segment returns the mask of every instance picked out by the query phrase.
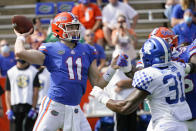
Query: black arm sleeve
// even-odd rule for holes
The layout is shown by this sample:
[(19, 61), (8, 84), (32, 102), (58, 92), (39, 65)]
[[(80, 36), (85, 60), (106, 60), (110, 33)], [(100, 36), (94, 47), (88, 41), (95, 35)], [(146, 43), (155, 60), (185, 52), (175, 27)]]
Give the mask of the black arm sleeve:
[(9, 91), (11, 90), (10, 85), (10, 81), (8, 75), (6, 78), (6, 82), (5, 89)]
[(39, 78), (38, 79), (39, 72), (38, 72), (35, 77), (33, 83), (33, 87), (38, 87), (39, 88), (40, 87)]

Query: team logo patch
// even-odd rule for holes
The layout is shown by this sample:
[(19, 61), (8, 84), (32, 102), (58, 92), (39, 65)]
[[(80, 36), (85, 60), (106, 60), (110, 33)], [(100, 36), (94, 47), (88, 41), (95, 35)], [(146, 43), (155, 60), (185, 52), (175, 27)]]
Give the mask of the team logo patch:
[(59, 53), (57, 54), (61, 55), (65, 53), (65, 51), (63, 50), (61, 50), (57, 52)]
[(56, 116), (60, 113), (54, 110), (52, 110), (51, 113), (53, 116)]
[(80, 111), (77, 109), (78, 108), (74, 109), (74, 113), (78, 113)]
[(147, 54), (151, 54), (150, 50), (154, 49), (153, 48), (152, 44), (150, 44), (146, 43), (144, 46), (144, 52)]
[(39, 80), (40, 85), (39, 90), (43, 89), (44, 87), (44, 81), (43, 80)]
[(67, 19), (67, 17), (59, 17), (55, 19), (54, 19), (53, 23), (55, 23), (61, 21), (66, 21)]

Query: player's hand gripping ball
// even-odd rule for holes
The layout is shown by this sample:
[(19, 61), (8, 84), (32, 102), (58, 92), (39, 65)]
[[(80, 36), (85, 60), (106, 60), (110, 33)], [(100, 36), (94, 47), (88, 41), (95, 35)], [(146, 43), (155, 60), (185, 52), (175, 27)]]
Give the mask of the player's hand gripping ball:
[[(14, 29), (18, 32), (22, 34), (25, 33), (29, 32), (31, 28), (32, 29), (33, 28), (33, 24), (31, 20), (24, 16), (20, 15), (16, 15), (14, 16), (13, 16), (11, 20), (12, 20), (12, 25)], [(31, 35), (33, 32), (32, 30)]]
[(127, 62), (128, 56), (125, 54), (120, 54), (117, 60), (117, 63), (116, 64), (121, 67), (124, 67), (128, 65), (128, 60)]

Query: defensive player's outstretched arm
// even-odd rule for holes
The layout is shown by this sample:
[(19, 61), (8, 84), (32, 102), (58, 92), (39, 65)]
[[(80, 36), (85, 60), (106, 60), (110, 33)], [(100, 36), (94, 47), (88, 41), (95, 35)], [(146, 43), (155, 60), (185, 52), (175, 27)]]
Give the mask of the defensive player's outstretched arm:
[(45, 55), (42, 53), (40, 51), (31, 49), (32, 50), (26, 50), (24, 46), (25, 42), (25, 38), (29, 36), (32, 30), (31, 30), (27, 33), (19, 34), (21, 33), (19, 33), (15, 30), (14, 31), (17, 36), (17, 39), (16, 40), (14, 50), (15, 48), (15, 53), (16, 57), (20, 57), (19, 58), (24, 60), (31, 64), (36, 64), (43, 65), (44, 59), (45, 59)]
[(136, 110), (139, 104), (144, 101), (144, 100), (149, 94), (148, 92), (140, 90), (139, 89), (135, 88), (133, 92), (124, 100), (115, 100), (109, 99), (106, 104), (107, 107), (113, 111), (118, 113), (125, 114), (129, 114)]

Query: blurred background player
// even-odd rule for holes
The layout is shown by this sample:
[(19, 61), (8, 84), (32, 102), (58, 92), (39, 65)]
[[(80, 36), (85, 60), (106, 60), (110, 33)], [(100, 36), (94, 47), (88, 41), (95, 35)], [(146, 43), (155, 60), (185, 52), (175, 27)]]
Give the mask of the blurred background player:
[(90, 131), (91, 129), (89, 124), (82, 111), (79, 106), (82, 96), (85, 92), (86, 87), (87, 79), (88, 78), (93, 86), (97, 85), (101, 87), (105, 87), (112, 77), (116, 69), (120, 67), (116, 63), (118, 57), (112, 62), (111, 66), (103, 76), (104, 77), (100, 76), (96, 63), (96, 49), (88, 44), (81, 44), (77, 42), (80, 38), (80, 23), (77, 19), (72, 13), (68, 12), (63, 12), (56, 15), (53, 21), (52, 26), (52, 30), (55, 36), (59, 38), (61, 41), (53, 43), (43, 43), (39, 48), (39, 50), (25, 50), (24, 45), (25, 38), (30, 34), (32, 30), (27, 33), (21, 34), (15, 30), (17, 37), (15, 44), (15, 53), (17, 57), (31, 63), (41, 65), (45, 65), (50, 73), (51, 82), (47, 97), (43, 98), (41, 106), (38, 117), (33, 130), (35, 131), (40, 130), (44, 130), (53, 131), (59, 128), (63, 128), (64, 131)]
[(5, 94), (7, 110), (6, 115), (7, 113), (8, 120), (10, 120), (10, 130), (13, 131), (32, 131), (35, 120), (37, 114), (36, 111), (36, 107), (38, 95), (38, 89), (40, 85), (38, 78), (38, 71), (36, 68), (25, 61), (18, 58), (16, 58), (17, 62), (17, 64), (9, 70), (8, 70), (7, 74), (6, 83), (6, 90)]
[[(195, 65), (193, 64), (184, 64), (171, 61), (171, 53), (169, 44), (161, 38), (157, 37), (152, 37), (147, 40), (144, 44), (141, 50), (141, 59), (144, 65), (144, 69), (137, 72), (134, 75), (132, 86), (135, 87), (134, 91), (124, 100), (120, 101), (112, 100), (111, 99), (106, 102), (106, 106), (112, 110), (116, 112), (127, 114), (132, 113), (142, 101), (147, 98), (150, 107), (152, 118), (147, 130), (149, 131), (153, 130), (154, 131), (187, 131), (187, 127), (182, 121), (188, 120), (192, 117), (190, 109), (185, 99), (184, 86), (184, 81), (185, 73), (190, 73), (194, 71)], [(109, 96), (104, 95), (102, 90), (98, 87), (94, 87), (90, 95), (92, 95), (99, 99), (107, 97)]]
[(94, 34), (92, 30), (88, 29), (85, 31), (85, 35), (84, 37), (85, 43), (90, 44), (92, 46), (94, 46), (97, 52), (97, 59), (96, 59), (99, 72), (101, 72), (102, 68), (105, 66), (106, 60), (106, 56), (104, 50), (104, 48), (98, 44), (96, 43), (94, 43)]
[[(196, 128), (196, 102), (194, 100), (196, 97), (196, 73), (194, 73), (187, 75), (185, 78), (185, 86), (186, 100), (188, 103), (192, 113), (192, 119), (186, 121), (187, 126), (189, 130), (190, 131), (194, 131)], [(179, 55), (178, 53), (178, 58), (176, 58), (177, 56), (174, 57), (174, 59), (179, 60), (181, 62), (189, 63), (193, 63), (196, 64), (196, 41), (191, 44), (187, 46), (181, 47), (178, 49)]]
[(5, 40), (1, 40), (0, 43), (0, 47), (1, 51), (0, 54), (1, 52), (0, 59), (0, 76), (2, 77), (6, 77), (7, 73), (8, 70), (16, 64), (15, 56), (13, 50), (12, 52), (7, 41)]
[(39, 108), (41, 104), (43, 97), (47, 96), (48, 91), (50, 84), (50, 74), (46, 67), (42, 66), (41, 66), (37, 69), (39, 70), (38, 72), (38, 76), (40, 85), (38, 94), (38, 98), (36, 108), (37, 111), (39, 111)]

